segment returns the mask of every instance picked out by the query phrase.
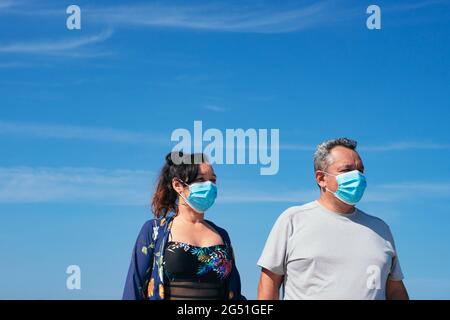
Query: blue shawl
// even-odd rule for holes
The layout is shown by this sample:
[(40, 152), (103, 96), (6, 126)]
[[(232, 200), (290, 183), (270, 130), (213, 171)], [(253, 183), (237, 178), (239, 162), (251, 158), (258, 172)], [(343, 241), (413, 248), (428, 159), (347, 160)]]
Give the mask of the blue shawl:
[[(137, 239), (134, 247), (123, 294), (123, 300), (160, 300), (164, 299), (164, 279), (163, 256), (174, 215), (170, 215), (166, 217), (154, 219), (147, 221), (142, 227)], [(204, 220), (209, 224), (219, 233), (226, 245), (230, 250), (232, 254), (232, 269), (229, 278), (227, 279), (228, 293), (228, 299), (233, 300), (245, 300), (245, 298), (241, 293), (241, 289), (240, 276), (236, 266), (234, 255), (229, 236), (227, 232), (210, 221)]]

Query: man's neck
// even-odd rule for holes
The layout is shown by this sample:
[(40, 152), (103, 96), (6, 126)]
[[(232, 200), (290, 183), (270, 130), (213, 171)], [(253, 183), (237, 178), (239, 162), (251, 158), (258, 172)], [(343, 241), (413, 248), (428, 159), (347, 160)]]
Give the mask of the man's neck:
[(322, 193), (319, 199), (318, 200), (319, 203), (329, 210), (336, 213), (341, 214), (348, 214), (354, 212), (355, 208), (355, 207), (344, 203), (332, 195), (331, 194), (332, 198), (328, 197), (330, 196), (323, 193)]

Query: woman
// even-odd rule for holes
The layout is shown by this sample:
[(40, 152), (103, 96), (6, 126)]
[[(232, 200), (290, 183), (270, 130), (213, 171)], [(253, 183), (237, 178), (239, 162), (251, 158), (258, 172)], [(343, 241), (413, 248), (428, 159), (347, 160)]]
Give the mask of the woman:
[(226, 231), (204, 218), (204, 214), (213, 204), (217, 195), (216, 176), (211, 165), (207, 161), (204, 154), (191, 154), (185, 155), (181, 152), (166, 155), (166, 162), (161, 171), (152, 201), (152, 207), (155, 218), (146, 222), (140, 232), (134, 248), (123, 295), (123, 299), (139, 300), (144, 299), (156, 300), (167, 299), (208, 299), (212, 300), (245, 299), (241, 294), (240, 276), (236, 267), (230, 239)]

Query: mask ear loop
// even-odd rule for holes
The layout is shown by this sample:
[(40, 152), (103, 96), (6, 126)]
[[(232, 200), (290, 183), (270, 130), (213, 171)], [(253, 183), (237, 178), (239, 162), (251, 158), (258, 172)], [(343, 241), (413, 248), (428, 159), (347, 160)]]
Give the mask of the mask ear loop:
[[(318, 170), (321, 172), (322, 172), (327, 175), (331, 175), (335, 177), (337, 177), (337, 175), (332, 174), (322, 170)], [(326, 187), (325, 188), (326, 191), (331, 193), (332, 194), (336, 196), (336, 193), (332, 191)]]
[(182, 184), (185, 186), (189, 186), (189, 184), (188, 184), (184, 181), (178, 178), (175, 179), (177, 180)]
[[(201, 212), (193, 208), (193, 207), (185, 197), (182, 193), (179, 193), (180, 197), (185, 201), (185, 204), (198, 213), (202, 214), (205, 212)], [(183, 184), (188, 186), (189, 188), (189, 186), (190, 185), (178, 178), (176, 179), (178, 180)]]
[[(188, 202), (184, 195), (180, 192), (181, 193), (178, 193), (180, 197), (184, 200), (185, 204), (189, 206)], [(189, 184), (188, 184), (184, 181), (178, 178), (175, 178), (184, 185), (187, 186), (189, 186)]]
[(322, 170), (317, 170), (324, 173), (328, 175), (331, 175), (336, 177), (338, 175), (332, 174)]

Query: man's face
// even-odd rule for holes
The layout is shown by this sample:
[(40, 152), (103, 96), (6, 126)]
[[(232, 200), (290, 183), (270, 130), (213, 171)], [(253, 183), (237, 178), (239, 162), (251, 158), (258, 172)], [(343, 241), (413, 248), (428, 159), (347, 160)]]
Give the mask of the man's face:
[(319, 185), (322, 187), (327, 187), (330, 191), (335, 192), (338, 187), (336, 179), (333, 175), (338, 175), (350, 171), (357, 170), (364, 174), (364, 166), (360, 157), (357, 152), (348, 148), (341, 146), (337, 146), (332, 149), (330, 153), (329, 164), (325, 171), (332, 175), (323, 174), (319, 179)]

